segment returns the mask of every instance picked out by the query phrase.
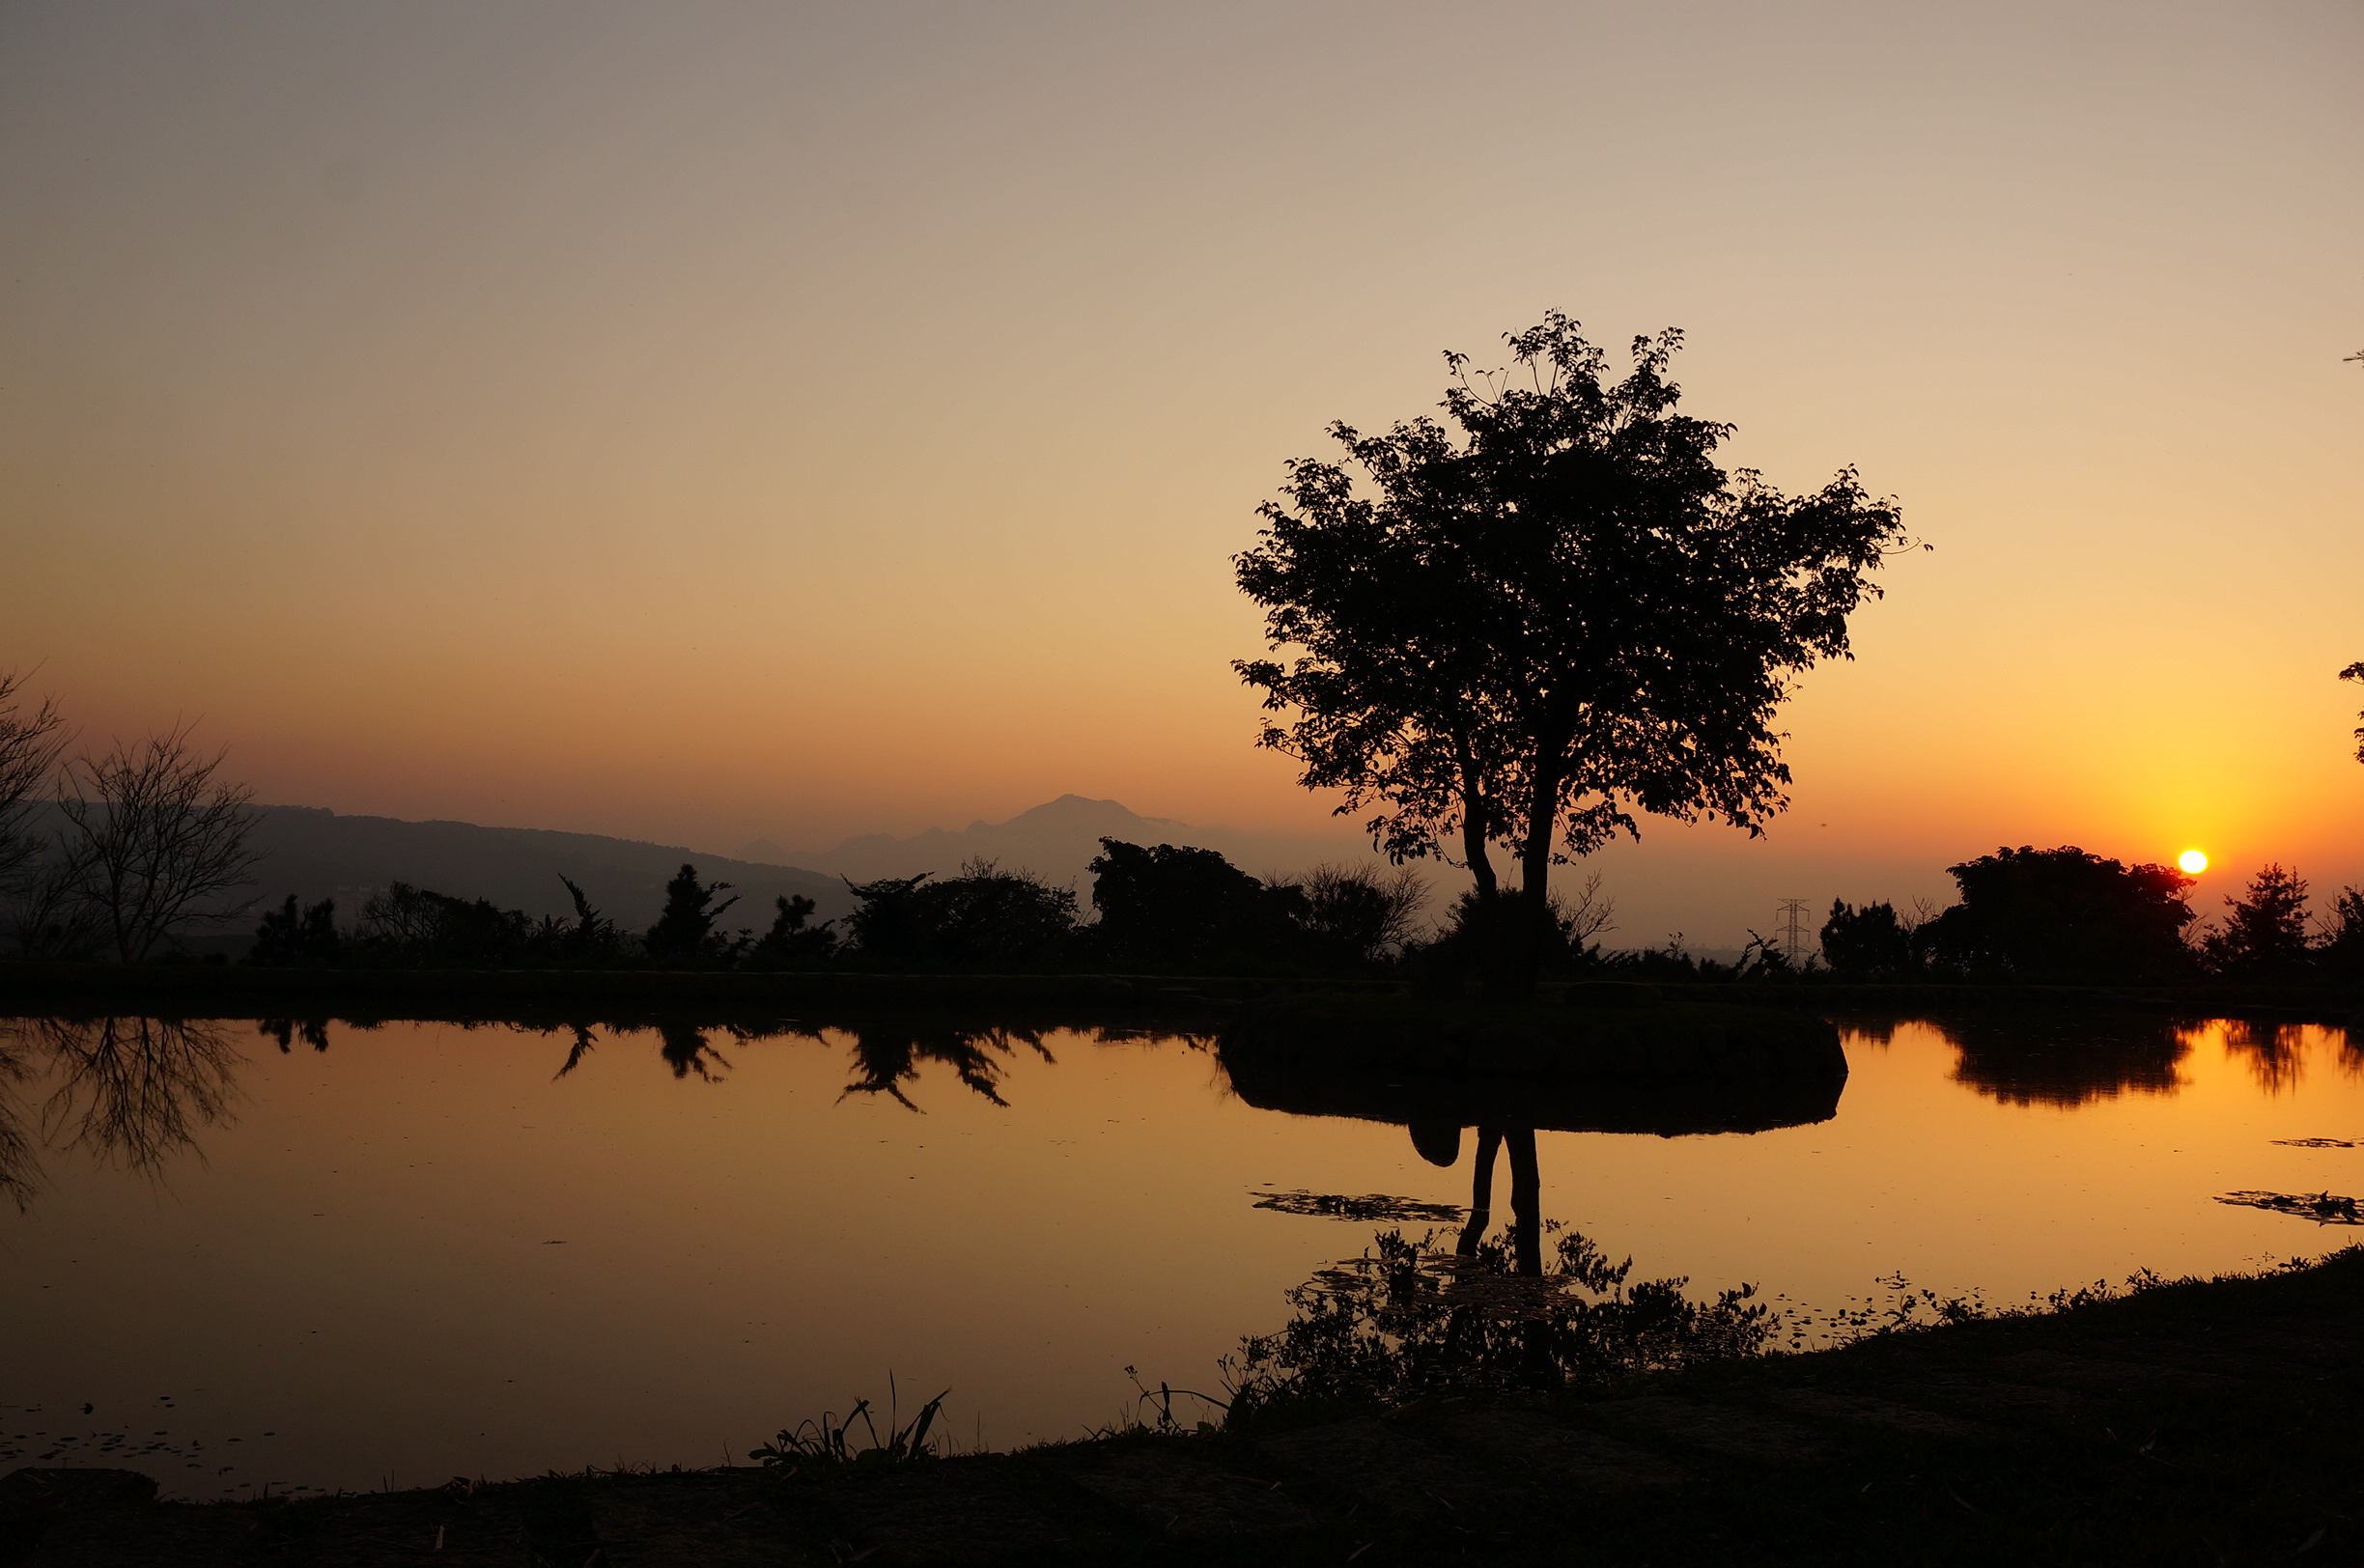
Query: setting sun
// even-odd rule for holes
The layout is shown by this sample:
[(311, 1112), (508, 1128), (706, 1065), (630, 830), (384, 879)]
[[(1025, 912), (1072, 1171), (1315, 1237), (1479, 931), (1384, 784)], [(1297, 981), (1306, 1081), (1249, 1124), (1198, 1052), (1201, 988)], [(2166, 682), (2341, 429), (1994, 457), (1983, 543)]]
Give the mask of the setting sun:
[(2178, 858), (2178, 865), (2186, 873), (2196, 875), (2205, 871), (2209, 864), (2208, 856), (2202, 852), (2196, 849), (2183, 851)]

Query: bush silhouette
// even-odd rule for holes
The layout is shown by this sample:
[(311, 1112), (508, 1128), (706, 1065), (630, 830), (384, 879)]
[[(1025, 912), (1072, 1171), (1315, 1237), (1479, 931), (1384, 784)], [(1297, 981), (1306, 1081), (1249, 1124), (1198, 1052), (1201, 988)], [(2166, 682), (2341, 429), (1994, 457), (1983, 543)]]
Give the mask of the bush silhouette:
[(1934, 957), (1974, 969), (2002, 970), (2022, 978), (2134, 978), (2169, 975), (2188, 966), (2190, 960), (2180, 934), (2196, 916), (2182, 896), (2193, 879), (2156, 863), (2128, 867), (2070, 846), (2040, 851), (2023, 845), (1948, 868), (1962, 898), (1932, 920), (1923, 933)]
[(1859, 910), (1836, 899), (1830, 913), (1818, 936), (1824, 962), (1834, 973), (1845, 975), (1901, 974), (1917, 967), (1912, 936), (1899, 919), (1891, 903), (1869, 903)]
[(2228, 978), (2280, 980), (2301, 977), (2313, 960), (2307, 930), (2307, 882), (2276, 862), (2259, 871), (2241, 897), (2224, 899), (2231, 911), (2223, 930), (2208, 933), (2200, 945), (2211, 970)]
[(279, 909), (265, 912), (245, 960), (250, 965), (284, 967), (334, 965), (343, 954), (344, 942), (334, 923), (334, 900), (325, 900), (302, 909), (296, 894), (290, 893)]
[(666, 901), (657, 923), (645, 934), (644, 945), (649, 957), (666, 959), (715, 958), (724, 956), (730, 945), (727, 935), (714, 930), (718, 918), (738, 900), (734, 897), (716, 903), (717, 896), (731, 886), (727, 882), (702, 885), (692, 865), (685, 863), (666, 885)]
[(932, 882), (932, 874), (847, 884), (859, 904), (847, 922), (857, 949), (865, 961), (970, 966), (981, 964), (1043, 965), (1062, 957), (1075, 930), (1077, 899), (1072, 890), (1052, 885), (1029, 870), (1003, 871), (991, 859), (971, 859), (955, 878)]
[(1088, 864), (1096, 880), (1092, 897), (1100, 917), (1092, 935), (1102, 958), (1118, 964), (1153, 966), (1204, 965), (1231, 955), (1287, 953), (1296, 948), (1307, 900), (1299, 887), (1272, 887), (1234, 867), (1218, 852), (1196, 847), (1142, 846), (1102, 837), (1103, 854)]

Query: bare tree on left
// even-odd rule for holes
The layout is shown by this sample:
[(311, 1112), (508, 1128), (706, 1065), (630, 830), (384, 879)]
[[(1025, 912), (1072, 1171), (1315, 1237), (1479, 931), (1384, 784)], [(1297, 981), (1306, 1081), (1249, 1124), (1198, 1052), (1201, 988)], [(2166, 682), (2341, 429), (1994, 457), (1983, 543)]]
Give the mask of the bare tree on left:
[(28, 711), (21, 691), (24, 676), (13, 671), (0, 671), (0, 892), (14, 892), (42, 857), (42, 838), (25, 827), (29, 817), (42, 798), (69, 738), (63, 715), (50, 698)]
[(64, 851), (76, 899), (93, 916), (105, 943), (122, 963), (149, 958), (176, 925), (227, 923), (248, 913), (252, 900), (229, 905), (224, 897), (253, 881), (247, 872), (259, 857), (245, 843), (257, 816), (249, 809), (250, 788), (216, 777), (225, 754), (200, 755), (189, 746), (189, 724), (129, 746), (119, 741), (105, 755), (77, 757), (66, 770), (66, 793), (57, 803), (66, 823)]

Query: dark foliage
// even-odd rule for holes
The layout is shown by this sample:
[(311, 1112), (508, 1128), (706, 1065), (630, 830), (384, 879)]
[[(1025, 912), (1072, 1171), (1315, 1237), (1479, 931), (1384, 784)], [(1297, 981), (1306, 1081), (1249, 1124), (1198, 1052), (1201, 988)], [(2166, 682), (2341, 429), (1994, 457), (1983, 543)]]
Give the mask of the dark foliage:
[(1102, 854), (1088, 864), (1096, 880), (1092, 899), (1100, 917), (1092, 933), (1096, 949), (1106, 962), (1144, 967), (1203, 966), (1228, 959), (1269, 957), (1295, 949), (1308, 910), (1304, 890), (1293, 886), (1270, 886), (1236, 868), (1212, 849), (1163, 845), (1144, 847), (1103, 837)]
[(1835, 900), (1829, 916), (1818, 935), (1824, 963), (1836, 974), (1846, 976), (1883, 976), (1908, 973), (1919, 967), (1913, 936), (1889, 903), (1870, 903), (1858, 910), (1843, 901)]
[(524, 911), (499, 909), (487, 899), (464, 900), (397, 881), (365, 904), (360, 946), (381, 961), (435, 966), (516, 966), (532, 957), (539, 927)]
[(1421, 881), (1408, 867), (1386, 873), (1371, 867), (1344, 867), (1323, 863), (1309, 871), (1298, 885), (1303, 898), (1297, 913), (1301, 951), (1308, 963), (1319, 967), (1358, 967), (1376, 964), (1407, 945), (1426, 890)]
[(718, 917), (738, 901), (735, 897), (716, 902), (718, 895), (731, 887), (729, 882), (701, 883), (693, 865), (684, 864), (666, 885), (666, 901), (657, 923), (647, 932), (643, 944), (650, 958), (669, 960), (713, 961), (729, 956), (733, 942), (728, 933), (715, 930)]
[[(1850, 469), (1809, 497), (1785, 497), (1749, 469), (1727, 473), (1714, 457), (1732, 428), (1678, 414), (1679, 389), (1667, 376), (1680, 334), (1634, 340), (1632, 372), (1611, 382), (1605, 354), (1558, 313), (1508, 340), (1515, 371), (1472, 378), (1465, 356), (1448, 354), (1447, 426), (1423, 417), (1375, 436), (1334, 425), (1346, 462), (1291, 462), (1283, 501), (1265, 504), (1261, 545), (1236, 558), (1239, 588), (1264, 608), (1271, 646), (1303, 650), (1294, 662), (1237, 660), (1234, 666), (1276, 714), (1260, 741), (1302, 761), (1306, 787), (1342, 790), (1341, 813), (1375, 808), (1365, 826), (1394, 860), (1458, 850), (1481, 894), (1497, 890), (1488, 846), (1513, 850), (1533, 917), (1489, 928), (1506, 943), (1539, 941), (1551, 865), (1637, 828), (1637, 813), (1718, 817), (1753, 831), (1785, 806), (1788, 775), (1771, 721), (1796, 672), (1847, 652), (1846, 618), (1872, 589), (1866, 574), (1903, 540), (1895, 508), (1869, 498)], [(1537, 952), (1501, 952), (1488, 984), (1512, 993), (1532, 986)]]
[(2288, 980), (2301, 977), (2313, 965), (2307, 925), (2307, 882), (2276, 862), (2260, 871), (2241, 897), (2226, 897), (2230, 912), (2223, 929), (2209, 932), (2201, 941), (2201, 951), (2210, 970), (2229, 978), (2252, 980)]
[(1680, 1277), (1626, 1285), (1631, 1259), (1611, 1265), (1589, 1239), (1571, 1230), (1559, 1236), (1550, 1267), (1531, 1272), (1519, 1265), (1514, 1235), (1449, 1248), (1444, 1230), (1414, 1239), (1388, 1230), (1359, 1258), (1331, 1268), (1287, 1294), (1294, 1319), (1277, 1333), (1246, 1339), (1235, 1369), (1230, 1419), (1247, 1422), (1278, 1404), (1396, 1406), (1442, 1391), (1534, 1389), (1606, 1384), (1625, 1376), (1759, 1352), (1777, 1324), (1749, 1286), (1725, 1291), (1708, 1303), (1688, 1300)]
[(1053, 963), (1063, 954), (1076, 930), (1077, 901), (1073, 890), (1054, 886), (1028, 870), (1002, 871), (990, 859), (966, 862), (959, 877), (933, 882), (930, 875), (847, 884), (859, 903), (847, 922), (858, 953), (866, 961), (963, 966), (1002, 964), (1035, 966)]
[(2182, 896), (2192, 878), (2155, 863), (2128, 867), (2071, 847), (2039, 851), (2023, 845), (1948, 868), (1960, 891), (1962, 901), (1941, 912), (1924, 931), (1933, 957), (1977, 971), (2004, 971), (2020, 978), (2148, 978), (2173, 974), (2190, 962), (2180, 934), (2195, 915)]
[[(2364, 660), (2351, 664), (2340, 672), (2340, 679), (2364, 682)], [(2360, 727), (2353, 733), (2357, 743), (2356, 757), (2359, 763), (2364, 763), (2364, 727)], [(2364, 717), (2364, 714), (2360, 714), (2358, 717)]]
[(2315, 954), (2320, 969), (2330, 979), (2364, 983), (2364, 888), (2350, 886), (2337, 896)]
[(569, 893), (577, 917), (575, 925), (557, 931), (549, 944), (566, 961), (590, 966), (620, 962), (633, 954), (633, 938), (592, 906), (583, 888), (562, 873), (559, 878)]
[(811, 898), (779, 894), (775, 899), (776, 913), (773, 925), (748, 950), (747, 961), (756, 967), (805, 967), (827, 962), (839, 945), (834, 921), (808, 923), (817, 907)]
[(252, 965), (283, 967), (330, 966), (339, 962), (345, 944), (334, 921), (334, 902), (327, 899), (300, 910), (297, 895), (290, 894), (279, 909), (265, 913), (245, 961)]

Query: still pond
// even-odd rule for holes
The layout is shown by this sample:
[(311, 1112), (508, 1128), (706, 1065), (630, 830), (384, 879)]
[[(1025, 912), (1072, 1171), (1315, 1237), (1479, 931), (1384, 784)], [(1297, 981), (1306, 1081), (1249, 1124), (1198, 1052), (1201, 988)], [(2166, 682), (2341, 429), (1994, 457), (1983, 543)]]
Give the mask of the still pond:
[[(782, 1426), (898, 1387), (906, 1412), (943, 1388), (955, 1442), (1004, 1447), (1114, 1423), (1135, 1407), (1128, 1375), (1219, 1393), (1217, 1358), (1287, 1319), (1283, 1291), (1369, 1246), (1378, 1224), (1311, 1213), (1333, 1194), (1468, 1204), (1473, 1139), (1447, 1169), (1417, 1153), (1403, 1126), (1258, 1108), (1232, 1091), (1209, 1038), (1149, 1029), (609, 1027), (0, 1020), (0, 1464), (131, 1464), (188, 1498), (436, 1484), (451, 1477), (738, 1460)], [(2358, 1234), (2220, 1197), (2364, 1190), (2364, 1042), (2333, 1027), (2078, 1015), (1840, 1021), (1850, 1076), (1829, 1120), (1739, 1135), (1538, 1133), (1542, 1215), (1634, 1261), (1634, 1279), (1685, 1275), (1696, 1298), (1750, 1281), (1811, 1340), (1839, 1312), (1922, 1289), (2004, 1305), (2148, 1269), (2173, 1277), (2322, 1254)]]

